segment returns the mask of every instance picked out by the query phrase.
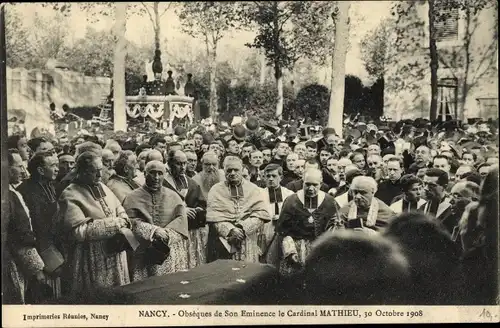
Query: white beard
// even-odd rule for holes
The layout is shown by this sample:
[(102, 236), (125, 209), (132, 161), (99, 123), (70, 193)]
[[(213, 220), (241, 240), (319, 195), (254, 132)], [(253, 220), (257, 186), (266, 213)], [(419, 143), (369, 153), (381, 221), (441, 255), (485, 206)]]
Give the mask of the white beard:
[(201, 174), (201, 180), (202, 188), (208, 191), (216, 184), (221, 181), (221, 179), (218, 171), (208, 173), (208, 172), (203, 171)]

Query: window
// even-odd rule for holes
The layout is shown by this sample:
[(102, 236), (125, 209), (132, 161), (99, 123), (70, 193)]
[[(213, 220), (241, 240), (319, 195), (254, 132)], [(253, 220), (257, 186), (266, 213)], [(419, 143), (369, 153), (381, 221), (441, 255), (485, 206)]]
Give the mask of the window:
[(449, 120), (458, 118), (457, 107), (457, 98), (458, 84), (456, 79), (452, 78), (448, 78), (442, 79), (438, 82), (438, 116), (442, 117), (443, 121), (445, 120)]
[(445, 41), (456, 40), (458, 39), (459, 21), (459, 11), (458, 7), (452, 7), (444, 1), (436, 1), (436, 21), (435, 25), (436, 31), (436, 42)]

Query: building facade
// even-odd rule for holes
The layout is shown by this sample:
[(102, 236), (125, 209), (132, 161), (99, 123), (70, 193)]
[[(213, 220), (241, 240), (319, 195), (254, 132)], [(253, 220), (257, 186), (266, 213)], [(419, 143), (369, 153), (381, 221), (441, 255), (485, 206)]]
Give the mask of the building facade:
[[(496, 0), (482, 0), (470, 1), (456, 0), (457, 5), (450, 5), (451, 1), (436, 0), (435, 17), (436, 44), (439, 59), (438, 76), (438, 116), (463, 120), (470, 118), (498, 118), (498, 12)], [(389, 39), (385, 63), (384, 115), (394, 120), (413, 119), (418, 117), (429, 118), (431, 94), (431, 84), (429, 38), (429, 6), (427, 1), (394, 2), (393, 8), (394, 20)], [(484, 4), (478, 11), (475, 2)]]

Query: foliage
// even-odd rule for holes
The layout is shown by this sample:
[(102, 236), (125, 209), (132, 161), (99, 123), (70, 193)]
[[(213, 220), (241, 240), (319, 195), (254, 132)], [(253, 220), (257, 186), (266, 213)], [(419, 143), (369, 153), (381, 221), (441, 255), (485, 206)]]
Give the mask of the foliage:
[(181, 21), (182, 31), (195, 38), (203, 40), (205, 45), (210, 77), (210, 111), (213, 113), (217, 112), (217, 91), (216, 80), (217, 70), (216, 66), (217, 58), (217, 47), (219, 42), (230, 29), (238, 28), (239, 22), (243, 21), (242, 17), (243, 13), (240, 9), (242, 8), (239, 3), (233, 2), (214, 2), (185, 2), (178, 11), (178, 15)]
[(249, 19), (256, 25), (257, 35), (252, 43), (247, 44), (248, 47), (262, 49), (266, 56), (268, 65), (274, 67), (276, 80), (281, 77), (282, 69), (291, 69), (300, 57), (315, 59), (322, 62), (330, 51), (333, 43), (330, 36), (333, 31), (333, 26), (328, 24), (328, 18), (333, 12), (332, 2), (314, 2), (304, 1), (300, 2), (272, 1), (255, 3), (247, 8)]
[(68, 38), (68, 26), (63, 15), (57, 12), (53, 17), (47, 18), (41, 16), (35, 12), (33, 25), (38, 28), (28, 31), (23, 24), (15, 8), (10, 7), (7, 11), (6, 20), (6, 43), (7, 65), (13, 67), (23, 67), (27, 69), (44, 69), (49, 60), (61, 58), (67, 50), (66, 45)]
[(7, 66), (12, 67), (23, 67), (31, 60), (32, 56), (31, 57), (28, 37), (29, 33), (24, 27), (18, 13), (13, 10), (6, 10), (5, 19), (5, 31), (6, 35), (5, 39), (6, 45), (6, 52), (7, 56), (6, 61)]
[(329, 89), (325, 86), (317, 84), (312, 84), (306, 86), (300, 90), (297, 94), (296, 100), (297, 112), (300, 116), (305, 118), (309, 118), (313, 121), (320, 120), (318, 121), (324, 122), (328, 117), (329, 101), (330, 97), (330, 93)]
[(358, 77), (351, 75), (346, 75), (345, 78), (344, 106), (344, 113), (348, 114), (360, 112), (364, 109), (365, 105), (365, 92), (362, 81)]
[(365, 68), (369, 75), (374, 78), (383, 78), (386, 71), (386, 65), (388, 52), (388, 48), (390, 45), (391, 21), (385, 20), (372, 31), (364, 36), (360, 43), (361, 57)]
[(397, 67), (397, 71), (387, 76), (385, 82), (387, 88), (391, 90), (396, 90), (417, 91), (421, 86), (421, 81), (424, 77), (429, 67), (429, 54), (425, 47), (424, 41), (426, 36), (425, 23), (420, 17), (418, 10), (419, 2), (408, 2), (396, 2), (392, 8), (391, 12), (394, 18), (393, 22), (390, 26), (393, 32), (394, 37), (391, 37), (389, 50), (386, 59), (387, 66), (391, 69)]
[[(276, 100), (277, 98), (277, 90), (270, 85), (258, 86), (259, 85), (251, 86), (245, 84), (229, 85), (222, 83), (219, 86), (220, 93), (219, 100), (224, 106), (224, 111), (221, 110), (220, 116), (221, 120), (230, 121), (233, 116), (256, 116), (263, 120), (269, 120), (274, 118)], [(293, 89), (284, 87), (284, 115), (295, 115), (294, 108), (294, 98)]]
[(209, 1), (207, 2), (185, 2), (177, 12), (182, 24), (182, 31), (190, 36), (206, 41), (206, 46), (210, 49), (217, 44), (228, 31), (239, 26), (238, 22), (243, 22), (242, 13), (239, 9), (237, 2), (217, 2)]

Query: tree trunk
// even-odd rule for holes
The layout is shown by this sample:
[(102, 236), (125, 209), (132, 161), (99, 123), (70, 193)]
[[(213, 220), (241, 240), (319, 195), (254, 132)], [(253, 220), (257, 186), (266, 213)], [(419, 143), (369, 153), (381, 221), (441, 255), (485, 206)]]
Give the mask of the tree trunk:
[(126, 110), (125, 74), (126, 40), (125, 36), (126, 28), (126, 23), (127, 3), (123, 2), (116, 2), (115, 32), (117, 37), (117, 42), (115, 47), (114, 60), (113, 75), (114, 115), (114, 131), (126, 131), (127, 127), (126, 114), (125, 108)]
[(349, 44), (349, 17), (350, 1), (338, 1), (337, 6), (339, 10), (337, 14), (333, 17), (335, 24), (335, 37), (333, 53), (333, 61), (331, 89), (328, 122), (328, 127), (334, 128), (337, 134), (342, 138), (344, 101), (345, 83), (345, 68), (346, 56)]
[[(1, 203), (2, 207), (1, 212), (1, 250), (3, 252), (7, 238), (7, 230), (10, 216), (9, 209), (9, 204), (8, 189), (9, 185), (8, 166), (7, 143), (8, 132), (7, 113), (6, 65), (4, 64), (6, 61), (6, 50), (5, 27), (5, 6), (1, 6), (0, 11), (0, 61), (3, 65), (0, 65), (0, 112), (1, 148)], [(2, 279), (2, 292), (4, 289), (4, 279)], [(3, 268), (7, 266), (2, 266)]]
[(273, 4), (274, 16), (273, 28), (274, 26), (273, 34), (275, 59), (274, 66), (275, 80), (278, 94), (276, 106), (276, 111), (275, 115), (278, 120), (282, 119), (283, 111), (283, 75), (282, 68), (277, 55), (281, 52), (280, 45), (279, 14), (278, 2), (274, 0)]
[(460, 98), (458, 102), (458, 108), (457, 108), (459, 120), (464, 120), (465, 116), (464, 110), (467, 99), (469, 88), (469, 75), (471, 60), (471, 51), (470, 47), (471, 43), (471, 30), (470, 32), (471, 16), (470, 7), (466, 5), (465, 12), (465, 19), (466, 29), (464, 43), (464, 52), (465, 58), (464, 73), (462, 79), (460, 94)]
[(210, 101), (209, 99), (210, 107), (210, 112), (212, 117), (216, 122), (218, 115), (217, 92), (216, 77), (216, 68), (217, 50), (217, 46), (215, 42), (214, 42), (211, 53), (209, 66), (210, 72)]
[(283, 114), (284, 99), (283, 88), (283, 77), (280, 71), (279, 75), (277, 74), (278, 77), (276, 79), (277, 95), (276, 114), (276, 118), (281, 121)]
[(260, 59), (260, 77), (259, 84), (261, 87), (264, 86), (266, 78), (267, 65), (266, 64), (266, 58), (264, 50), (263, 49), (259, 55)]
[(428, 0), (429, 9), (428, 13), (429, 23), (429, 38), (430, 60), (431, 82), (431, 92), (430, 115), (430, 121), (437, 119), (437, 114), (438, 86), (438, 69), (439, 65), (438, 60), (438, 56), (436, 42), (435, 15), (435, 0)]
[(160, 48), (160, 22), (159, 9), (158, 11), (159, 6), (159, 2), (154, 2), (153, 6), (155, 21), (154, 31), (155, 35), (155, 50), (159, 50)]

